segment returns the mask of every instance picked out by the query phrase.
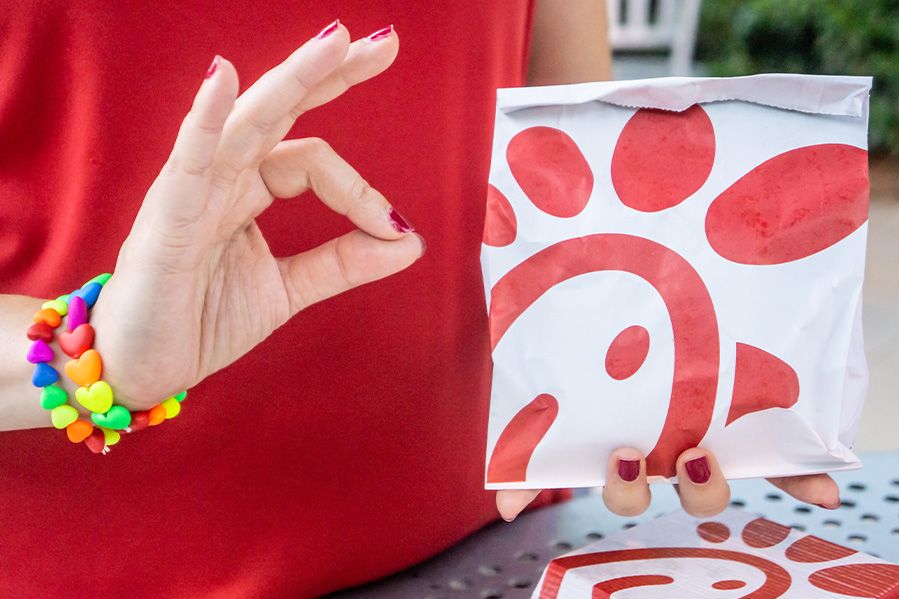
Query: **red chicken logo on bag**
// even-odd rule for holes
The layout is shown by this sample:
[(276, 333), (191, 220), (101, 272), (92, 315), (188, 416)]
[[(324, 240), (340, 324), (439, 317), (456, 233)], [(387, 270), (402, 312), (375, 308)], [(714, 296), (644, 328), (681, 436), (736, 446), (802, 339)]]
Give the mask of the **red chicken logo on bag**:
[[(566, 577), (580, 572), (593, 583), (592, 595), (595, 599), (606, 598), (619, 591), (644, 587), (660, 587), (660, 596), (713, 596), (770, 599), (787, 596), (819, 596), (821, 590), (828, 596), (847, 596), (874, 599), (896, 597), (899, 592), (899, 565), (890, 564), (815, 536), (803, 534), (788, 527), (760, 517), (730, 512), (722, 515), (722, 521), (693, 522), (690, 526), (697, 536), (681, 539), (685, 546), (641, 546), (649, 543), (632, 538), (627, 544), (631, 547), (597, 550), (585, 549), (583, 553), (563, 556), (550, 561), (538, 591), (540, 599), (557, 599)], [(663, 519), (672, 522), (689, 520), (685, 513), (675, 513)], [(739, 594), (715, 593), (729, 590)], [(616, 569), (603, 569), (610, 564)]]
[[(510, 330), (548, 292), (585, 274), (619, 271), (635, 275), (650, 286), (668, 312), (673, 340), (673, 370), (667, 412), (655, 445), (647, 456), (647, 474), (673, 477), (676, 457), (685, 449), (698, 445), (709, 429), (719, 391), (722, 353), (717, 302), (697, 268), (678, 250), (630, 231), (593, 232), (584, 226), (582, 234), (546, 244), (501, 275), (489, 291), (490, 346), (495, 351)], [(639, 108), (626, 122), (615, 144), (607, 172), (595, 172), (574, 140), (560, 128), (536, 125), (517, 132), (506, 147), (505, 158), (514, 181), (540, 215), (550, 235), (559, 235), (553, 221), (575, 223), (592, 201), (614, 202), (612, 209), (629, 213), (628, 218), (649, 218), (688, 203), (708, 182), (716, 162), (716, 132), (704, 107), (695, 105), (681, 113)], [(843, 143), (823, 143), (790, 149), (761, 162), (715, 196), (705, 212), (704, 228), (690, 232), (684, 243), (704, 245), (710, 260), (761, 268), (776, 268), (805, 259), (839, 243), (866, 222), (868, 202), (867, 150)], [(736, 341), (732, 396), (725, 426), (748, 414), (772, 408), (791, 408), (799, 399), (800, 383), (794, 367), (764, 347)], [(523, 406), (506, 424), (493, 447), (487, 469), (487, 483), (525, 482), (532, 454), (566, 409), (554, 389), (521, 398)], [(636, 323), (623, 327), (596, 362), (612, 380), (623, 381), (635, 375), (644, 364), (654, 340), (650, 330)], [(489, 186), (483, 243), (491, 248), (510, 248), (533, 241), (519, 239), (519, 223), (512, 205), (498, 188)], [(600, 176), (610, 180), (615, 198), (594, 189)]]

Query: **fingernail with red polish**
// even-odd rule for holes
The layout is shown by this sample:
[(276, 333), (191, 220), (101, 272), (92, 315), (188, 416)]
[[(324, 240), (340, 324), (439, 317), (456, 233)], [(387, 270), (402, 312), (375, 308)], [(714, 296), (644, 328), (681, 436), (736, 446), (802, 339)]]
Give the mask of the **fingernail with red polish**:
[(640, 470), (640, 460), (630, 460), (620, 459), (618, 463), (618, 474), (621, 479), (627, 482), (632, 482), (638, 478)]
[(216, 55), (207, 70), (204, 76), (204, 79), (208, 79), (216, 72), (220, 56)]
[(398, 232), (403, 233), (414, 231), (414, 227), (398, 212), (392, 207), (388, 213), (388, 217), (392, 227)]
[(377, 41), (384, 39), (388, 37), (392, 34), (394, 30), (394, 26), (392, 24), (387, 27), (381, 29), (369, 35), (367, 39), (372, 42)]
[(821, 508), (823, 509), (834, 510), (839, 508), (840, 507), (840, 503), (839, 502), (835, 505), (815, 504), (816, 506)]
[(315, 37), (315, 39), (323, 39), (327, 37), (333, 33), (337, 30), (340, 24), (339, 18), (320, 31)]
[(687, 461), (684, 465), (686, 472), (690, 480), (695, 484), (704, 484), (710, 479), (711, 473), (707, 457), (702, 457)]

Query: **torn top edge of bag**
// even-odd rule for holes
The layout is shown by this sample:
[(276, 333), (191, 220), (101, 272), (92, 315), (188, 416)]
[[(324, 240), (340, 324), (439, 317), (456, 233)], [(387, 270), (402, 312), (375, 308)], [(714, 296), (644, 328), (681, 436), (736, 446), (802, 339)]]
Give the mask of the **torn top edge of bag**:
[(806, 113), (859, 118), (866, 116), (866, 106), (872, 83), (872, 77), (783, 74), (762, 74), (729, 78), (675, 77), (534, 87), (506, 88), (497, 90), (497, 109), (505, 113), (541, 106), (572, 105), (598, 101), (628, 108), (649, 108), (681, 112), (696, 104), (727, 101), (742, 101)]

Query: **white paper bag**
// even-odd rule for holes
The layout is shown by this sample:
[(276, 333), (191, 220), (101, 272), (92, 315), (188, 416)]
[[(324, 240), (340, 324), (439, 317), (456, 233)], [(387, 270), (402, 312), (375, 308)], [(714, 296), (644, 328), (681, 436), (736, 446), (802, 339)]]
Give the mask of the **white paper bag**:
[(677, 78), (499, 90), (482, 259), (494, 365), (487, 447), (486, 488), (547, 488), (602, 485), (609, 452), (626, 445), (646, 453), (648, 475), (671, 478), (678, 453), (694, 445), (712, 449), (728, 478), (794, 475), (859, 467), (851, 449), (868, 383), (861, 336), (861, 296), (867, 225), (867, 112), (870, 78), (783, 75), (730, 78)]

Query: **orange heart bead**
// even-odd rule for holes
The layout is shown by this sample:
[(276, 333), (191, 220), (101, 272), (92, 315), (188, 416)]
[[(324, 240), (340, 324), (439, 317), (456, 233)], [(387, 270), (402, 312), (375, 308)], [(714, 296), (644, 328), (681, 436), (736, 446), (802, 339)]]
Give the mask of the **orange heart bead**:
[(80, 443), (89, 437), (93, 430), (93, 425), (84, 420), (79, 419), (67, 426), (66, 431), (69, 440), (74, 443)]
[(40, 310), (34, 315), (33, 320), (36, 323), (45, 323), (54, 329), (59, 326), (61, 322), (61, 316), (57, 311), (51, 308), (45, 308)]
[(81, 386), (88, 386), (99, 380), (102, 372), (102, 362), (99, 353), (92, 349), (86, 351), (77, 359), (71, 360), (65, 364), (65, 372), (68, 377)]
[(166, 412), (165, 408), (162, 404), (158, 404), (149, 410), (149, 425), (152, 426), (158, 425), (166, 419)]

